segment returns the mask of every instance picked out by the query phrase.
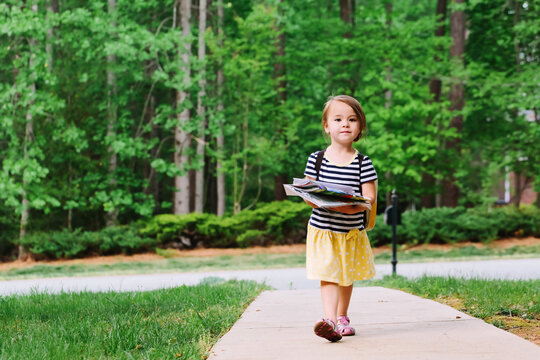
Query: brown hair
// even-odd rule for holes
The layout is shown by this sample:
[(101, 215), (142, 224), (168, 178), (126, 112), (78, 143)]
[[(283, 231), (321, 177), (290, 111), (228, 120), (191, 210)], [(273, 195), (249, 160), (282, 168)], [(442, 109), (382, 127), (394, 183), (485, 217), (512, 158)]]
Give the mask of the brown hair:
[(325, 104), (322, 114), (322, 123), (323, 129), (326, 125), (328, 120), (328, 111), (330, 106), (332, 102), (337, 101), (343, 102), (351, 107), (355, 113), (357, 117), (359, 122), (360, 132), (358, 136), (354, 140), (355, 142), (361, 139), (365, 130), (366, 130), (367, 126), (365, 115), (363, 110), (359, 102), (354, 98), (350, 96), (346, 95), (338, 95), (336, 96), (330, 96)]

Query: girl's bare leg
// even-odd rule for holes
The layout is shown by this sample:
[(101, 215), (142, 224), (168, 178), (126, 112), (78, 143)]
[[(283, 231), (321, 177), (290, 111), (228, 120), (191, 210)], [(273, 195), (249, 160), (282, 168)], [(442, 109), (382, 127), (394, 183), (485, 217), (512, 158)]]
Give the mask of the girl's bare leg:
[(336, 324), (337, 322), (337, 318), (339, 295), (339, 287), (337, 283), (321, 281), (321, 295), (322, 301), (325, 317), (331, 320)]
[(347, 316), (348, 309), (353, 290), (353, 284), (349, 285), (351, 286), (339, 286), (338, 295), (337, 315), (340, 316)]

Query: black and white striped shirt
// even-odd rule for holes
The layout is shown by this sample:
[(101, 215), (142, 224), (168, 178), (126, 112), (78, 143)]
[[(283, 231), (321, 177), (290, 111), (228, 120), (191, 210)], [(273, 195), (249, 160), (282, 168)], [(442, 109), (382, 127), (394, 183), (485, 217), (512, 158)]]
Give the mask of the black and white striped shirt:
[[(344, 185), (352, 186), (356, 195), (360, 195), (360, 185), (377, 179), (377, 174), (369, 157), (364, 156), (362, 163), (361, 180), (359, 177), (359, 156), (357, 151), (356, 158), (349, 164), (344, 166), (340, 166), (333, 164), (324, 156), (319, 173), (319, 180), (325, 182), (334, 183)], [(353, 214), (346, 214), (324, 209), (313, 209), (309, 224), (317, 228), (325, 230), (330, 230), (335, 232), (346, 233), (353, 229), (358, 229), (362, 230), (364, 227), (364, 212)], [(305, 170), (304, 175), (317, 179), (315, 165), (318, 151), (310, 155)]]

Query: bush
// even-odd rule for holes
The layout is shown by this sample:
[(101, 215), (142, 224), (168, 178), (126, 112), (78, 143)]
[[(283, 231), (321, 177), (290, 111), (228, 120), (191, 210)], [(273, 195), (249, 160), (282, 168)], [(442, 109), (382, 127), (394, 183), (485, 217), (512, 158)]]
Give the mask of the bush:
[(24, 245), (32, 254), (49, 258), (69, 258), (74, 257), (82, 253), (88, 248), (88, 244), (86, 242), (89, 238), (86, 236), (81, 236), (81, 230), (79, 229), (72, 231), (65, 229), (58, 232), (50, 232), (46, 233), (38, 232), (27, 235), (22, 239), (17, 241), (18, 243)]
[(197, 246), (202, 239), (197, 224), (206, 223), (217, 216), (210, 214), (190, 213), (185, 215), (178, 215), (168, 214), (158, 215), (143, 224), (139, 232), (142, 236), (155, 238), (157, 243), (161, 245), (166, 244), (176, 247), (187, 247), (189, 248)]
[(27, 235), (21, 240), (16, 240), (17, 244), (21, 244), (25, 246), (29, 252), (39, 257), (55, 259), (62, 258), (71, 258), (94, 254), (107, 255), (105, 254), (133, 253), (139, 251), (147, 251), (151, 249), (156, 245), (156, 241), (152, 238), (139, 236), (138, 229), (134, 226), (118, 226), (116, 227), (106, 228), (98, 232), (83, 232), (80, 228), (73, 231), (66, 229), (55, 232), (38, 232)]
[(156, 236), (160, 243), (166, 246), (172, 241), (182, 239), (183, 244), (189, 243), (191, 247), (197, 246), (214, 247), (229, 247), (291, 243), (304, 242), (307, 223), (311, 208), (304, 203), (287, 201), (279, 202), (265, 203), (253, 210), (245, 210), (236, 215), (219, 217), (212, 214), (160, 215), (149, 221), (146, 226), (141, 229), (141, 234), (148, 236)]
[(126, 253), (131, 254), (135, 252), (146, 250), (146, 251), (150, 250), (157, 245), (157, 240), (151, 237), (140, 236), (139, 229), (133, 225), (131, 226), (118, 226), (107, 228), (95, 233), (97, 240), (94, 246), (100, 254)]
[[(462, 207), (452, 208), (440, 208), (424, 209), (414, 212), (405, 212), (402, 216), (402, 225), (397, 227), (398, 243), (409, 243), (413, 244), (424, 243), (453, 243), (461, 241), (475, 241), (488, 242), (498, 238), (514, 236), (533, 236), (540, 237), (540, 210), (532, 206), (526, 206), (519, 208), (511, 206), (488, 210), (486, 207), (481, 207), (466, 209)], [(379, 216), (375, 228), (368, 234), (373, 245), (383, 245), (391, 242), (391, 226), (384, 224), (383, 216)]]
[[(238, 214), (220, 217), (213, 214), (158, 215), (151, 219), (127, 226), (116, 226), (96, 232), (71, 231), (67, 230), (45, 233), (34, 233), (17, 242), (23, 244), (33, 254), (49, 258), (68, 258), (94, 254), (132, 253), (152, 249), (158, 246), (165, 248), (192, 248), (197, 246), (212, 247), (244, 247), (258, 245), (301, 243), (305, 241), (307, 222), (312, 209), (303, 202), (282, 201), (262, 204), (255, 209), (242, 211)], [(403, 224), (397, 227), (398, 242), (415, 244), (422, 243), (453, 243), (466, 240), (487, 242), (500, 237), (517, 236), (540, 236), (540, 210), (530, 205), (519, 209), (510, 206), (489, 210), (484, 207), (466, 209), (462, 207), (425, 209), (414, 212), (405, 212), (402, 216)], [(390, 244), (392, 233), (391, 226), (385, 225), (382, 214), (377, 220), (375, 228), (368, 233), (372, 246)]]

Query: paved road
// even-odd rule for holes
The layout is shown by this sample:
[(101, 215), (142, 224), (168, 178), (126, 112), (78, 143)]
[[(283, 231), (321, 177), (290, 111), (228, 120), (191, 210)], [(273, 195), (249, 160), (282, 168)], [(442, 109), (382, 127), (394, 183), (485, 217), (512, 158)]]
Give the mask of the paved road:
[[(201, 273), (176, 273), (114, 276), (82, 277), (70, 277), (22, 280), (0, 281), (0, 295), (27, 294), (33, 291), (55, 293), (64, 292), (91, 291), (95, 292), (104, 291), (144, 291), (184, 285), (194, 285), (207, 278), (238, 279), (254, 280), (259, 282), (263, 282), (279, 290), (317, 289), (320, 282), (306, 279), (304, 268), (284, 269), (253, 270), (245, 271), (220, 271)], [(414, 278), (425, 275), (496, 279), (540, 279), (540, 258), (535, 259), (471, 261), (467, 262), (414, 263), (398, 264), (397, 269), (398, 275)], [(392, 273), (391, 265), (376, 265), (377, 279)]]

